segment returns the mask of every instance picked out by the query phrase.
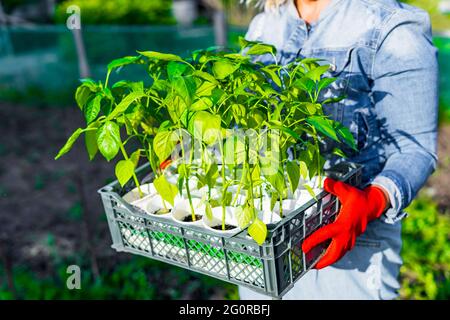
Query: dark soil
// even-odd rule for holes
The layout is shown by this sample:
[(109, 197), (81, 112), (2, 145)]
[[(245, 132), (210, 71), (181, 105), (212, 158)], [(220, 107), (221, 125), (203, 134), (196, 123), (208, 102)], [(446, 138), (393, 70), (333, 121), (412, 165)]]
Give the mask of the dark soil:
[(72, 108), (52, 109), (43, 109), (18, 106), (0, 103), (0, 160), (0, 240), (8, 243), (14, 264), (25, 264), (37, 271), (47, 272), (51, 254), (56, 254), (62, 258), (71, 256), (75, 252), (87, 252), (94, 241), (97, 260), (116, 262), (108, 259), (117, 255), (110, 247), (110, 237), (100, 197), (96, 190), (106, 184), (113, 175), (115, 162), (108, 163), (98, 157), (90, 163), (82, 139), (76, 143), (72, 151), (57, 161), (53, 159), (73, 131), (85, 124), (79, 111)]
[(194, 222), (202, 219), (202, 216), (200, 215), (195, 215), (195, 219), (197, 220), (193, 221), (192, 219), (192, 215), (187, 215), (189, 216), (184, 217), (182, 221), (185, 222)]
[[(231, 225), (225, 224), (225, 231), (236, 229), (238, 227)], [(223, 231), (222, 225), (217, 225), (212, 227), (213, 229)]]
[[(54, 276), (57, 261), (68, 261), (77, 264), (82, 255), (92, 267), (92, 274), (101, 273), (109, 274), (117, 265), (129, 262), (132, 255), (124, 253), (118, 253), (111, 248), (111, 238), (102, 203), (97, 190), (112, 180), (114, 174), (115, 160), (108, 163), (99, 155), (90, 163), (82, 138), (77, 141), (72, 151), (55, 162), (54, 157), (74, 130), (85, 126), (85, 122), (77, 107), (44, 109), (21, 106), (0, 102), (0, 270), (6, 263), (13, 268), (25, 268), (31, 270), (40, 277)], [(158, 291), (158, 296), (163, 299), (168, 298), (175, 288), (181, 292), (183, 299), (207, 298), (203, 296), (197, 296), (198, 290), (187, 291), (177, 285), (175, 278), (173, 286), (164, 281)], [(209, 298), (222, 299), (224, 292), (218, 286)], [(161, 277), (172, 272), (173, 268), (168, 267), (161, 270)], [(0, 271), (0, 281), (4, 280)]]

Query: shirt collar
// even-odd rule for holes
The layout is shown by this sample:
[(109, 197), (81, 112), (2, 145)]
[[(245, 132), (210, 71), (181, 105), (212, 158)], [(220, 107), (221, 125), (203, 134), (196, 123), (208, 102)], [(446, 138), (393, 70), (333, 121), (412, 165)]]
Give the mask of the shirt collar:
[[(333, 12), (342, 1), (343, 0), (332, 0), (323, 10), (320, 14), (319, 19), (311, 24), (311, 26), (314, 26), (324, 19)], [(289, 15), (294, 19), (304, 22), (299, 15), (294, 0), (288, 0), (287, 3), (287, 10)]]

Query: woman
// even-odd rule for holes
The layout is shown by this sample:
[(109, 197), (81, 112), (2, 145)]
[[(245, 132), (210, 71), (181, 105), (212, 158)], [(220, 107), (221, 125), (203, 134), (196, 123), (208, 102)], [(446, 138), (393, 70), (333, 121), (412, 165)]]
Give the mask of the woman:
[[(297, 282), (283, 299), (392, 299), (396, 297), (399, 284), (397, 278), (402, 261), (400, 257), (401, 241), (401, 221), (405, 216), (404, 210), (409, 204), (434, 170), (436, 163), (438, 93), (437, 89), (438, 71), (435, 49), (432, 44), (430, 22), (425, 12), (394, 0), (267, 0), (264, 12), (255, 17), (250, 26), (246, 39), (276, 45), (278, 63), (285, 64), (300, 56), (322, 58), (330, 64), (329, 76), (339, 78), (327, 95), (346, 95), (346, 99), (326, 108), (327, 114), (350, 128), (356, 139), (359, 150), (351, 155), (349, 160), (364, 165), (363, 179), (366, 186), (360, 190), (327, 178), (325, 188), (339, 197), (343, 205), (336, 222), (317, 231), (304, 241), (302, 249), (306, 252), (322, 241), (331, 240), (329, 247), (317, 266)], [(239, 288), (241, 299), (262, 299), (265, 297), (245, 288)], [(262, 57), (262, 62), (273, 62), (273, 57)]]

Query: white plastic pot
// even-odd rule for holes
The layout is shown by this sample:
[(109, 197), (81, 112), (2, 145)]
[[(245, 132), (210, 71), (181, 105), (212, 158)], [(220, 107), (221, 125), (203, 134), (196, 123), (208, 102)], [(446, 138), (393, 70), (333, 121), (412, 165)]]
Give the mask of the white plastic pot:
[[(147, 214), (156, 216), (160, 217), (169, 218), (171, 217), (171, 211), (167, 213), (163, 214), (157, 214), (156, 212), (159, 210), (164, 209), (163, 200), (159, 195), (155, 195), (153, 194), (140, 199), (133, 202), (132, 205), (141, 209), (145, 211)], [(172, 205), (166, 201), (165, 202), (165, 208), (170, 209), (172, 209)]]
[[(191, 215), (191, 208), (188, 199), (183, 198), (176, 201), (174, 206), (172, 210), (172, 218), (177, 222), (182, 224), (193, 225), (202, 225), (202, 218), (195, 221), (187, 222), (183, 221), (186, 217)], [(203, 217), (205, 210), (205, 206), (201, 200), (197, 198), (192, 198), (192, 204), (194, 209), (194, 213), (199, 216)]]
[[(208, 193), (208, 188), (209, 187), (205, 186), (203, 188), (190, 190), (191, 194), (192, 197), (195, 198), (203, 199), (207, 199)], [(214, 199), (218, 199), (220, 196), (221, 192), (222, 191), (217, 188), (212, 188), (211, 193), (211, 198)]]
[[(124, 195), (122, 198), (125, 202), (131, 203), (140, 199), (142, 199), (141, 198), (137, 187), (132, 190)], [(143, 199), (145, 196), (157, 194), (156, 193), (156, 189), (154, 188), (153, 183), (147, 183), (149, 184), (144, 184), (140, 186), (141, 190), (143, 194)]]
[(225, 208), (225, 224), (232, 226), (235, 226), (235, 228), (230, 230), (226, 230), (216, 229), (212, 227), (222, 226), (222, 222), (223, 208), (221, 207), (216, 207), (212, 208), (212, 215), (213, 215), (212, 219), (209, 219), (205, 216), (203, 219), (203, 224), (205, 228), (213, 232), (220, 234), (225, 234), (232, 235), (242, 230), (238, 226), (237, 221), (235, 217), (235, 210), (238, 208), (229, 206)]
[[(259, 211), (258, 214), (258, 218), (263, 221), (266, 225), (275, 224), (282, 220), (279, 214), (275, 212), (273, 212), (269, 210), (265, 210), (263, 211)], [(270, 202), (269, 200), (269, 204), (270, 206)]]
[[(160, 195), (156, 195), (152, 197), (151, 196), (147, 204), (145, 209), (147, 213), (153, 215), (166, 218), (170, 218), (172, 214), (173, 206), (169, 203), (168, 202), (163, 200)], [(157, 214), (156, 212), (159, 210), (164, 209), (164, 204), (166, 209), (171, 209), (171, 211), (167, 213), (163, 214)]]
[[(297, 199), (286, 199), (282, 201), (283, 216), (285, 216), (289, 214), (291, 212), (295, 210), (298, 206)], [(280, 214), (280, 203), (281, 202), (277, 201), (274, 206), (273, 211), (275, 213)]]

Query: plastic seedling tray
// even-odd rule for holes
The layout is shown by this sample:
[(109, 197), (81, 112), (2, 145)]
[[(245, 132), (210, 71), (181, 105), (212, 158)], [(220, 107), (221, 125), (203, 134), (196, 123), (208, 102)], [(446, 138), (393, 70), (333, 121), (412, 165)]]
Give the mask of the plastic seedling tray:
[[(303, 205), (295, 209), (277, 223), (268, 226), (269, 231), (265, 243), (260, 246), (244, 230), (234, 235), (215, 233), (201, 226), (182, 224), (176, 221), (155, 215), (150, 215), (125, 201), (122, 197), (135, 187), (131, 181), (122, 189), (117, 180), (99, 190), (104, 206), (113, 242), (112, 246), (116, 251), (137, 254), (208, 275), (231, 283), (248, 287), (260, 293), (276, 298), (281, 298), (319, 259), (327, 247), (327, 243), (318, 246), (306, 255), (301, 250), (302, 241), (315, 230), (334, 221), (340, 205), (336, 197), (324, 191)], [(361, 166), (350, 163), (341, 163), (326, 171), (327, 175), (358, 187), (361, 182)], [(137, 170), (138, 179), (142, 180), (151, 173), (148, 165), (144, 165)]]

